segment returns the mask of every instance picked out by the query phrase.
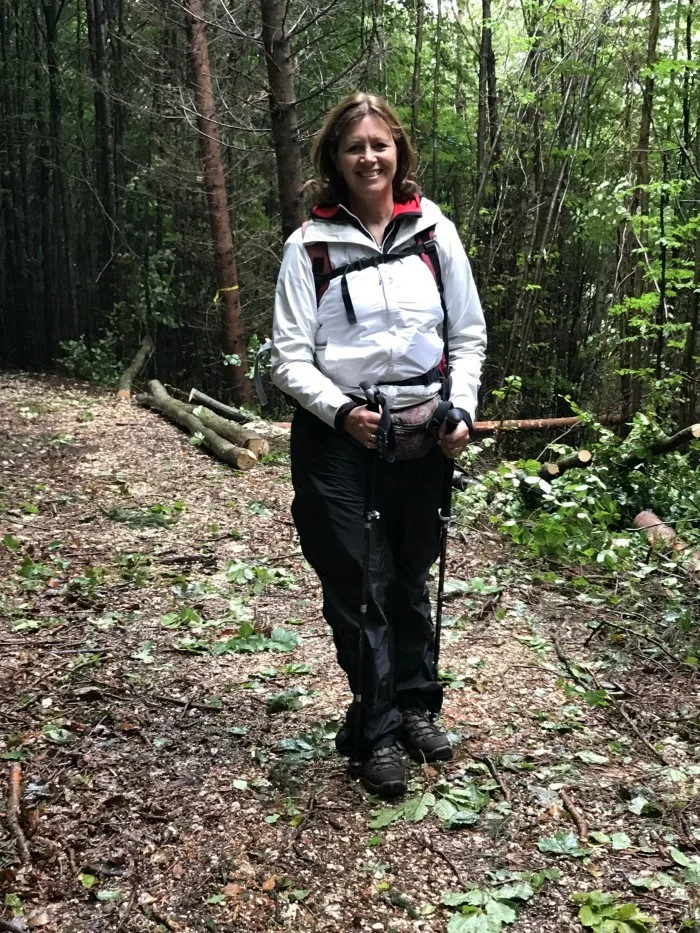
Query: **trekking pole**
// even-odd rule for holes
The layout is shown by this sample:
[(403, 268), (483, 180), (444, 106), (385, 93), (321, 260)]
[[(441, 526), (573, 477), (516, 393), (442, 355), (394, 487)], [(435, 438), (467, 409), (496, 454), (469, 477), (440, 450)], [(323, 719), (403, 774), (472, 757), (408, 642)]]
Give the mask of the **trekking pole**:
[[(353, 757), (349, 763), (349, 772), (356, 777), (362, 773), (362, 689), (364, 670), (364, 648), (369, 591), (369, 566), (372, 524), (379, 519), (379, 513), (375, 507), (375, 492), (377, 452), (370, 452), (371, 458), (368, 471), (365, 502), (364, 527), (358, 644), (358, 654), (355, 689), (353, 700), (354, 711), (353, 724)], [(380, 407), (381, 394), (377, 386), (362, 382), (360, 386), (363, 390), (367, 399), (366, 407), (369, 411), (378, 412)]]
[[(454, 467), (454, 459), (445, 457), (442, 491), (442, 499), (438, 514), (440, 522), (440, 552), (438, 585), (436, 605), (434, 662), (434, 678), (438, 682), (440, 648), (444, 594), (444, 587), (447, 551), (448, 531), (451, 518), (451, 508), (452, 486)], [(448, 412), (445, 421), (445, 434), (451, 433), (462, 419), (461, 415), (458, 410), (453, 409)]]

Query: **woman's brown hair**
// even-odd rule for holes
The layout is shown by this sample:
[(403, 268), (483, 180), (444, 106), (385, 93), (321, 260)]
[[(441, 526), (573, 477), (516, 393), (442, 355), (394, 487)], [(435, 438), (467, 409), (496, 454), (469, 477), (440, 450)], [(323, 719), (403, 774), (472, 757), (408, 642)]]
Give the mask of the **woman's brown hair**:
[(327, 114), (322, 127), (316, 137), (312, 152), (312, 159), (316, 177), (310, 184), (315, 203), (321, 207), (347, 202), (347, 186), (336, 164), (335, 158), (342, 135), (349, 126), (368, 115), (378, 117), (387, 125), (397, 148), (397, 167), (393, 182), (393, 194), (396, 201), (405, 202), (418, 192), (418, 186), (415, 180), (417, 165), (416, 154), (397, 115), (381, 97), (364, 93), (356, 93), (343, 99)]

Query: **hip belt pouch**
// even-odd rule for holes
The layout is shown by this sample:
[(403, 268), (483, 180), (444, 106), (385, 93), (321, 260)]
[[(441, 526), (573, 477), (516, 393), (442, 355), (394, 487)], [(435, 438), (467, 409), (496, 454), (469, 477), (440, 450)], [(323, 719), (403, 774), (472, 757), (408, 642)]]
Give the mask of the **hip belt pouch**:
[(391, 420), (394, 443), (393, 447), (394, 459), (399, 460), (406, 460), (417, 459), (428, 454), (437, 442), (439, 428), (435, 421), (434, 416), (440, 402), (440, 395), (436, 394), (432, 399), (403, 409), (391, 411)]

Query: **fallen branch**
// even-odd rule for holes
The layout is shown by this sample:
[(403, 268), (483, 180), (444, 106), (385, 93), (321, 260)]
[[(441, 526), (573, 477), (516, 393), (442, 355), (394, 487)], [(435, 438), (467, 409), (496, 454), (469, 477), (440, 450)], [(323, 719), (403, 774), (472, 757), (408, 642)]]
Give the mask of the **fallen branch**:
[[(687, 446), (695, 440), (700, 439), (700, 423), (696, 423), (682, 429), (671, 436), (661, 436), (649, 446), (649, 454), (652, 455), (664, 454)], [(627, 467), (633, 467), (643, 462), (645, 458), (638, 453), (634, 452), (621, 460), (620, 465)]]
[(246, 424), (256, 420), (254, 417), (239, 409), (227, 405), (201, 392), (192, 387), (189, 397), (189, 401), (197, 404), (204, 405), (208, 408), (216, 412), (223, 417), (240, 424)]
[(121, 376), (118, 387), (117, 398), (129, 399), (131, 395), (131, 391), (132, 383), (143, 367), (153, 351), (153, 343), (148, 335), (143, 340), (133, 360)]
[(202, 445), (219, 459), (238, 470), (248, 470), (256, 464), (257, 458), (251, 451), (238, 447), (221, 437), (202, 423), (198, 418), (186, 411), (184, 403), (179, 403), (169, 395), (162, 385), (156, 379), (148, 383), (151, 394), (137, 396), (137, 402), (157, 410), (168, 418), (187, 430), (193, 435), (201, 436)]
[(31, 855), (25, 836), (19, 823), (21, 811), (21, 765), (13, 762), (10, 767), (9, 778), (10, 785), (9, 789), (6, 814), (6, 818), (9, 829), (16, 842), (22, 863), (31, 866)]
[(577, 829), (579, 838), (583, 842), (587, 841), (589, 832), (587, 822), (582, 814), (576, 807), (568, 793), (565, 789), (560, 789), (559, 794), (566, 809), (570, 815)]
[[(474, 423), (475, 433), (497, 433), (501, 431), (535, 431), (574, 427), (584, 424), (579, 417), (569, 417), (534, 419), (499, 420), (479, 421)], [(621, 423), (620, 415), (610, 415), (608, 416), (599, 416), (596, 421), (601, 424), (617, 424)]]

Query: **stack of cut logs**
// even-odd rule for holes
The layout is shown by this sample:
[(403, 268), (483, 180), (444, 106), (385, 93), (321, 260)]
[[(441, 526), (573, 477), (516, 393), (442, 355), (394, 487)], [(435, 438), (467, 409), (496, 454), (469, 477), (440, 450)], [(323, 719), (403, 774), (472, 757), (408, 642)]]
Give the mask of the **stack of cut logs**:
[[(239, 470), (247, 470), (255, 466), (259, 459), (269, 453), (269, 442), (249, 425), (255, 420), (249, 415), (238, 409), (227, 406), (193, 389), (190, 395), (190, 404), (174, 399), (158, 380), (151, 380), (148, 384), (149, 393), (136, 396), (136, 401), (159, 412), (183, 428), (200, 441), (201, 445), (220, 460)], [(268, 423), (258, 422), (264, 426)], [(199, 403), (193, 406), (192, 401)]]

